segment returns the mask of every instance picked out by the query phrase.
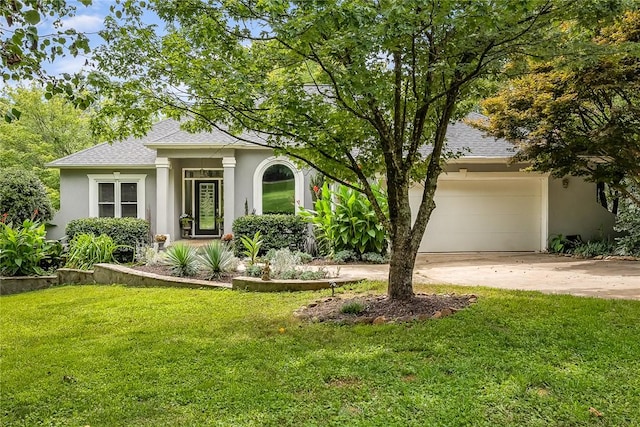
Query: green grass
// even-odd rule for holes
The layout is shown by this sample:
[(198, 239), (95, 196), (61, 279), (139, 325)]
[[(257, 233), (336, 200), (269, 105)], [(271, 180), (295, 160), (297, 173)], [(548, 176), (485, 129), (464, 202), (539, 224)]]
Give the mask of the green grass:
[(263, 213), (294, 213), (294, 199), (295, 183), (293, 179), (286, 181), (279, 181), (271, 183), (267, 182), (263, 182)]
[[(426, 292), (474, 292), (481, 296), (477, 304), (448, 318), (413, 324), (344, 326), (300, 323), (291, 311), (330, 292), (266, 294), (186, 289), (80, 286), (58, 288), (0, 298), (1, 426), (196, 426), (200, 425), (257, 426), (412, 426), (631, 426), (640, 424), (640, 302), (605, 300), (475, 288), (420, 287)], [(360, 289), (381, 289), (382, 284), (366, 283)], [(590, 406), (604, 413), (601, 419), (589, 414)]]

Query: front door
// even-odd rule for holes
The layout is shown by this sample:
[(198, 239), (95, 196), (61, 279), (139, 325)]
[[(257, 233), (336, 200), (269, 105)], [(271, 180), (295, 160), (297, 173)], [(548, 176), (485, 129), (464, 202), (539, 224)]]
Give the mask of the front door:
[(219, 181), (207, 181), (195, 180), (195, 201), (194, 224), (196, 236), (219, 235), (220, 231), (219, 225), (217, 220), (220, 216), (219, 195)]

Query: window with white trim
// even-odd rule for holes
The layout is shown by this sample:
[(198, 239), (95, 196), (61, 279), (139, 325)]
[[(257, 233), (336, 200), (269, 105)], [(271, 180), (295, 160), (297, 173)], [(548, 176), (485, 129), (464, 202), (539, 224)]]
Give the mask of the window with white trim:
[(146, 175), (135, 175), (121, 174), (116, 172), (112, 174), (88, 175), (90, 184), (89, 193), (89, 215), (92, 217), (114, 217), (118, 218), (123, 217), (144, 218), (144, 208), (145, 204), (144, 199), (144, 186)]
[[(268, 212), (272, 212), (276, 211), (280, 212), (286, 208), (288, 213), (297, 213), (301, 205), (304, 204), (304, 174), (287, 157), (278, 157), (274, 156), (263, 160), (254, 170), (253, 185), (253, 207), (256, 214), (262, 214)], [(278, 183), (271, 181), (269, 175), (274, 174), (281, 176)], [(280, 186), (280, 194), (276, 191), (271, 191), (270, 187), (276, 187)], [(269, 200), (269, 193), (273, 199), (273, 196), (280, 200)], [(293, 180), (293, 191), (291, 191), (291, 180)], [(267, 177), (265, 180), (265, 173)]]

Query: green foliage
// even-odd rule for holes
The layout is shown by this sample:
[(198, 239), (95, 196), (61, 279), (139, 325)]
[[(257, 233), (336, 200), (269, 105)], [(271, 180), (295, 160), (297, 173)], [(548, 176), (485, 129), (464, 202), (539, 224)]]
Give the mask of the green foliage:
[(201, 264), (208, 273), (210, 278), (218, 278), (224, 273), (231, 271), (235, 268), (235, 258), (232, 252), (227, 245), (217, 240), (214, 240), (202, 248), (199, 257)]
[(30, 219), (41, 222), (49, 221), (53, 216), (53, 208), (49, 199), (45, 188), (40, 180), (32, 172), (21, 169), (9, 169), (0, 171), (0, 219), (6, 223), (22, 224), (25, 220)]
[(305, 264), (310, 263), (313, 259), (313, 257), (308, 253), (300, 251), (297, 251), (296, 254), (299, 258), (301, 263)]
[[(63, 93), (75, 99), (78, 104), (86, 108), (90, 100), (84, 98), (88, 93), (78, 91), (81, 81), (80, 74), (72, 75), (65, 73), (55, 77), (48, 74), (43, 64), (51, 62), (62, 56), (74, 56), (89, 53), (90, 49), (88, 36), (66, 25), (62, 25), (62, 21), (71, 22), (79, 5), (89, 6), (93, 0), (68, 1), (64, 0), (49, 1), (31, 0), (21, 0), (19, 1), (0, 1), (0, 15), (3, 19), (0, 35), (0, 56), (2, 67), (2, 80), (6, 86), (9, 81), (35, 80), (46, 86), (45, 97), (50, 98), (53, 94)], [(9, 121), (19, 118), (22, 111), (16, 109), (5, 113), (4, 120)]]
[[(315, 203), (315, 211), (301, 209), (301, 215), (313, 223), (317, 230), (318, 238), (327, 240), (333, 251), (351, 250), (360, 254), (371, 252), (382, 254), (386, 252), (388, 243), (386, 229), (379, 221), (371, 202), (360, 193), (344, 185), (340, 185), (336, 191), (331, 191), (328, 184), (324, 183)], [(377, 184), (370, 184), (379, 205), (386, 212), (387, 208), (386, 195)]]
[(270, 262), (271, 272), (271, 276), (274, 278), (295, 278), (293, 277), (285, 277), (286, 273), (296, 270), (301, 263), (300, 258), (297, 254), (292, 252), (287, 247), (276, 251)]
[(67, 236), (72, 239), (78, 234), (92, 234), (98, 236), (103, 234), (109, 236), (119, 247), (115, 254), (115, 258), (120, 262), (131, 262), (134, 257), (134, 249), (136, 245), (149, 242), (149, 224), (146, 220), (135, 218), (83, 218), (72, 220), (67, 224), (66, 231)]
[(245, 249), (242, 254), (249, 258), (251, 264), (255, 264), (258, 255), (263, 242), (261, 238), (260, 231), (256, 231), (252, 239), (244, 235), (240, 236), (240, 240)]
[(40, 266), (44, 271), (49, 272), (53, 272), (57, 269), (63, 266), (66, 262), (67, 255), (65, 252), (65, 248), (60, 241), (52, 240), (47, 240), (45, 243), (45, 255), (40, 262)]
[(579, 243), (570, 252), (577, 256), (587, 258), (591, 258), (596, 256), (607, 255), (613, 255), (615, 248), (614, 244), (610, 241), (606, 240), (593, 240)]
[(40, 266), (41, 261), (47, 256), (47, 244), (45, 240), (46, 233), (44, 224), (25, 219), (20, 226), (14, 227), (10, 224), (0, 223), (0, 274), (8, 276), (20, 276), (39, 275), (44, 274), (43, 270)]
[(194, 276), (198, 271), (198, 256), (196, 251), (193, 247), (181, 243), (170, 246), (167, 250), (165, 263), (170, 267), (173, 275), (180, 277), (185, 277)]
[(260, 277), (262, 273), (262, 267), (256, 264), (250, 264), (245, 267), (245, 272), (243, 273), (247, 276), (252, 277)]
[(244, 250), (244, 246), (242, 242), (242, 236), (254, 236), (256, 232), (260, 232), (262, 243), (259, 253), (265, 253), (272, 249), (288, 248), (294, 250), (303, 250), (307, 231), (307, 225), (304, 219), (297, 215), (276, 215), (269, 214), (265, 215), (250, 215), (241, 217), (236, 219), (233, 224), (233, 233), (235, 237), (235, 253), (240, 254)]
[[(558, 178), (567, 175), (584, 176), (587, 180), (606, 183), (630, 198), (624, 178), (640, 184), (640, 90), (640, 13), (637, 9), (632, 12), (620, 13), (613, 22), (594, 33), (583, 32), (583, 36), (592, 34), (591, 40), (584, 40), (581, 48), (584, 52), (578, 56), (559, 56), (550, 61), (525, 63), (529, 69), (507, 84), (496, 96), (484, 101), (483, 105), (490, 118), (489, 124), (478, 124), (496, 137), (503, 137), (519, 145), (516, 160), (532, 163), (534, 169), (551, 173)], [(634, 202), (640, 206), (640, 198), (636, 198)]]
[(74, 236), (69, 245), (69, 251), (65, 267), (85, 270), (89, 270), (93, 268), (94, 264), (103, 263), (115, 263), (114, 254), (119, 247), (109, 236), (103, 234), (96, 237), (95, 235), (81, 233)]
[[(616, 221), (615, 230), (623, 235), (615, 239), (617, 252), (623, 255), (640, 256), (640, 206), (627, 198), (621, 200), (619, 211)], [(640, 185), (636, 188), (629, 190), (640, 198)]]
[(355, 301), (351, 301), (353, 302), (346, 303), (340, 308), (341, 313), (358, 315), (358, 314), (362, 313), (365, 309), (364, 305), (362, 303)]
[(557, 234), (559, 235), (554, 235), (549, 238), (548, 249), (549, 253), (566, 253), (570, 249), (569, 245), (569, 241), (563, 234)]
[(356, 252), (352, 250), (348, 249), (345, 249), (335, 252), (331, 258), (334, 262), (339, 263), (344, 263), (348, 262), (357, 261), (359, 258)]
[(45, 164), (59, 158), (66, 156), (95, 144), (96, 140), (92, 137), (90, 127), (90, 114), (76, 109), (64, 96), (57, 95), (45, 100), (43, 91), (35, 87), (27, 88), (5, 88), (4, 96), (0, 98), (0, 112), (16, 109), (21, 111), (20, 118), (10, 122), (0, 121), (0, 169), (14, 167), (34, 172), (45, 186), (55, 208), (59, 208), (59, 170), (52, 168), (46, 168)]
[(361, 260), (365, 262), (376, 264), (383, 264), (388, 263), (389, 260), (384, 256), (380, 254), (372, 252), (368, 252), (361, 255)]

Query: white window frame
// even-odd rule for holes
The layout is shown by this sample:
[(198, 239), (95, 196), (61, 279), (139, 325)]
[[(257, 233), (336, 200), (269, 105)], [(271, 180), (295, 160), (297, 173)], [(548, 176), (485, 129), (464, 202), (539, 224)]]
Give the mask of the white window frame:
[(113, 183), (115, 192), (114, 202), (115, 204), (114, 217), (121, 218), (121, 208), (120, 183), (133, 183), (137, 184), (137, 218), (141, 219), (145, 219), (145, 188), (146, 174), (122, 174), (118, 172), (114, 172), (111, 174), (88, 174), (89, 184), (89, 217), (99, 217), (99, 193), (98, 189), (100, 183)]
[(256, 214), (261, 215), (262, 213), (262, 200), (263, 196), (262, 191), (263, 176), (265, 171), (271, 166), (279, 164), (289, 167), (293, 173), (295, 187), (294, 191), (295, 199), (295, 208), (294, 212), (295, 214), (299, 213), (300, 206), (304, 204), (305, 199), (304, 188), (304, 175), (302, 171), (298, 169), (292, 161), (285, 157), (272, 156), (262, 161), (256, 168), (254, 172), (253, 183), (253, 208)]

